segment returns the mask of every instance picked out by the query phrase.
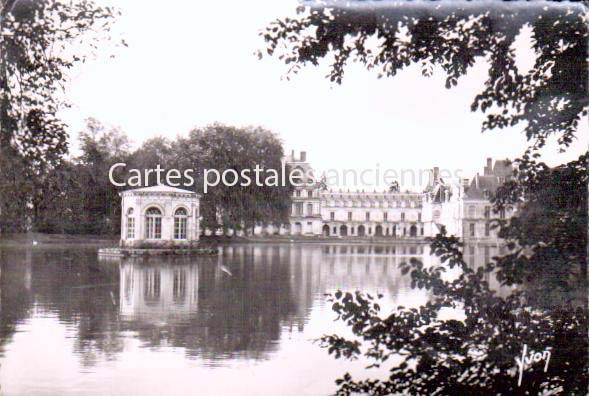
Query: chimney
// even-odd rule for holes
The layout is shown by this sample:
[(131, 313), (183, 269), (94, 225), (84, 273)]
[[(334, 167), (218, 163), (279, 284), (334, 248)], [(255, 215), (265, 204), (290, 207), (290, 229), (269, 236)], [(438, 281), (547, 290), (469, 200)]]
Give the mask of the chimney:
[(439, 167), (434, 167), (433, 170), (433, 183), (434, 185), (438, 183), (439, 181)]
[(300, 156), (300, 160), (301, 162), (305, 162), (306, 160), (306, 151), (301, 151)]
[(464, 189), (468, 189), (469, 185), (470, 185), (469, 182), (470, 180), (467, 178), (463, 178), (462, 181), (462, 185)]
[(291, 157), (293, 162), (295, 159), (295, 151), (294, 148), (291, 152)]
[(487, 162), (486, 166), (484, 170), (484, 175), (486, 175), (487, 176), (492, 174), (492, 158), (487, 158)]

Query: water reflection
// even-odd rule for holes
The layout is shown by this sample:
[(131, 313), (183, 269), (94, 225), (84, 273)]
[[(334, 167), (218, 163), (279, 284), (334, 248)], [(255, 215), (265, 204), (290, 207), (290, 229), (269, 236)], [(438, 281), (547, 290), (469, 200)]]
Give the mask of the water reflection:
[(137, 319), (157, 323), (166, 323), (184, 320), (185, 316), (197, 311), (199, 281), (198, 264), (173, 263), (163, 263), (153, 264), (127, 260), (120, 264), (120, 312), (123, 318)]
[[(285, 361), (294, 381), (300, 375), (317, 376), (316, 385), (302, 393), (318, 394), (320, 389), (331, 389), (335, 364), (330, 356), (309, 341), (327, 332), (339, 331), (323, 294), (340, 289), (384, 293), (384, 306), (420, 304), (427, 300), (427, 293), (410, 288), (410, 279), (400, 274), (399, 265), (415, 257), (428, 263), (432, 260), (425, 245), (394, 246), (270, 244), (225, 246), (218, 257), (129, 259), (98, 261), (94, 249), (1, 249), (0, 255), (0, 386), (9, 394), (34, 393), (78, 393), (71, 385), (92, 387), (99, 395), (112, 389), (98, 378), (107, 378), (120, 390), (130, 378), (144, 378), (146, 369), (164, 373), (171, 362), (197, 362), (203, 375), (210, 376), (217, 369), (245, 370), (240, 365), (267, 361), (253, 386), (262, 394), (273, 394), (271, 387), (265, 388), (263, 377), (276, 374)], [(470, 263), (478, 266), (496, 251), (475, 246)], [(189, 385), (195, 375), (194, 369), (187, 366), (175, 372)], [(27, 370), (23, 361), (37, 361), (35, 369)], [(314, 363), (318, 372), (303, 374)], [(158, 374), (151, 381), (162, 381), (167, 374)], [(238, 385), (231, 393), (246, 393)], [(210, 386), (218, 391), (219, 383), (210, 382)], [(158, 393), (147, 387), (142, 393)]]

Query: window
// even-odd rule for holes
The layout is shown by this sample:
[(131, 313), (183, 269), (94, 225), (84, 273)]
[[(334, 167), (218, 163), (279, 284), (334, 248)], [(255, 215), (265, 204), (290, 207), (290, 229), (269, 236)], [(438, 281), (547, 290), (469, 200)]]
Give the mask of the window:
[(187, 239), (187, 220), (188, 214), (185, 208), (178, 208), (174, 215), (174, 239), (182, 240)]
[(128, 239), (132, 239), (134, 238), (135, 230), (135, 224), (133, 214), (134, 214), (134, 210), (133, 208), (129, 208), (127, 212), (127, 233), (126, 238)]
[(295, 196), (297, 197), (301, 197), (301, 190), (296, 190), (295, 192)]
[(370, 221), (370, 212), (366, 212), (365, 217), (366, 221)]
[(425, 228), (421, 227), (420, 232), (421, 236), (425, 235), (424, 234), (424, 229)]
[(401, 212), (401, 221), (405, 221), (405, 213), (403, 212)]
[(490, 225), (491, 224), (487, 223), (485, 225), (485, 235), (487, 238), (490, 234)]
[(468, 208), (468, 217), (470, 218), (474, 218), (475, 216), (476, 209), (474, 205), (470, 205)]
[(307, 206), (307, 215), (312, 215), (313, 213), (313, 205), (310, 203), (308, 203)]
[(505, 210), (503, 207), (499, 212), (499, 214), (501, 219), (505, 219)]
[(385, 212), (383, 214), (383, 221), (386, 222), (388, 221), (388, 214), (389, 213)]
[(297, 203), (295, 203), (295, 215), (298, 216), (302, 216), (303, 212), (303, 203), (299, 202)]
[(352, 212), (348, 212), (348, 221), (352, 221)]
[(335, 220), (335, 212), (330, 212), (330, 218), (332, 221)]
[(418, 222), (421, 222), (422, 221), (422, 217), (421, 213), (418, 213)]
[(485, 206), (484, 211), (484, 217), (487, 219), (491, 218), (490, 217), (490, 209), (492, 209), (488, 206)]
[(161, 239), (162, 214), (158, 208), (152, 207), (146, 211), (146, 239)]
[(470, 236), (473, 237), (475, 236), (475, 223), (470, 223), (469, 228)]

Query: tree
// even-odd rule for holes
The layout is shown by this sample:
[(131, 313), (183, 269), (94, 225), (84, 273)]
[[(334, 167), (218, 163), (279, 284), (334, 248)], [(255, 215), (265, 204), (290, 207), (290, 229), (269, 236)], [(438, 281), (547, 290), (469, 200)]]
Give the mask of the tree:
[[(60, 95), (69, 69), (86, 58), (96, 46), (97, 41), (108, 33), (116, 12), (111, 7), (100, 7), (88, 0), (69, 2), (54, 0), (1, 0), (0, 5), (0, 156), (6, 161), (20, 164), (26, 186), (21, 183), (13, 185), (13, 190), (26, 191), (34, 195), (39, 189), (39, 178), (59, 162), (67, 151), (67, 134), (66, 127), (56, 114), (64, 105)], [(20, 202), (14, 201), (17, 197), (10, 195), (0, 195), (0, 203), (3, 215), (16, 216), (15, 206), (19, 214), (12, 224), (10, 231), (22, 230), (25, 225), (26, 209), (34, 198), (26, 194)], [(3, 177), (6, 173), (6, 167), (0, 172), (1, 184), (8, 185), (10, 180)]]
[(496, 221), (500, 236), (508, 242), (509, 253), (503, 257), (497, 258), (498, 278), (506, 284), (529, 284), (530, 297), (539, 305), (556, 305), (563, 302), (574, 302), (585, 301), (587, 285), (587, 187), (589, 179), (587, 173), (587, 152), (576, 160), (557, 167), (551, 168), (527, 154), (516, 161), (517, 168), (516, 177), (500, 187), (493, 199), (496, 211), (500, 211), (509, 206), (518, 206), (518, 214), (508, 222), (501, 220)]
[[(581, 116), (586, 116), (589, 102), (587, 95), (588, 84), (587, 11), (581, 3), (555, 3), (547, 5), (517, 7), (497, 3), (491, 7), (466, 3), (433, 7), (428, 3), (417, 3), (402, 7), (387, 4), (368, 6), (362, 2), (353, 2), (349, 5), (330, 4), (298, 7), (298, 17), (278, 20), (270, 24), (261, 34), (267, 44), (266, 55), (277, 55), (290, 66), (289, 73), (296, 73), (304, 64), (318, 65), (321, 59), (329, 57), (333, 59), (328, 78), (340, 84), (348, 61), (358, 62), (383, 77), (391, 77), (412, 64), (420, 65), (424, 76), (431, 76), (436, 67), (446, 73), (446, 88), (457, 86), (459, 78), (467, 73), (477, 59), (487, 60), (489, 72), (482, 91), (474, 99), (470, 110), (488, 113), (482, 127), (486, 130), (525, 123), (524, 131), (536, 148), (542, 147), (549, 135), (557, 134), (560, 143), (566, 147), (573, 141)], [(516, 65), (513, 44), (518, 34), (525, 25), (531, 28), (533, 47), (537, 55), (534, 67), (523, 75)]]
[[(111, 183), (107, 176), (111, 165), (118, 162), (127, 162), (129, 155), (129, 145), (127, 136), (118, 128), (108, 129), (97, 120), (90, 118), (87, 122), (86, 130), (79, 132), (81, 155), (72, 161), (64, 160), (50, 170), (43, 178), (43, 186), (40, 190), (35, 207), (35, 226), (38, 231), (52, 233), (105, 234), (117, 234), (120, 229), (120, 204), (119, 189)], [(121, 169), (113, 176), (118, 180), (124, 180)]]
[[(262, 34), (267, 44), (266, 54), (280, 56), (294, 74), (305, 64), (317, 65), (322, 58), (332, 57), (329, 79), (341, 83), (347, 61), (357, 61), (382, 76), (391, 77), (410, 64), (420, 64), (424, 76), (429, 76), (438, 68), (446, 74), (446, 88), (453, 88), (478, 58), (488, 61), (489, 73), (482, 90), (474, 99), (470, 110), (488, 114), (482, 126), (483, 131), (522, 124), (530, 145), (516, 162), (517, 173), (512, 181), (502, 187), (494, 198), (495, 210), (499, 211), (507, 205), (519, 205), (518, 214), (509, 222), (498, 222), (501, 236), (507, 239), (509, 253), (474, 271), (464, 263), (461, 242), (442, 233), (431, 240), (432, 250), (445, 264), (427, 268), (415, 260), (403, 270), (412, 277), (413, 286), (431, 290), (431, 301), (417, 310), (399, 307), (393, 314), (383, 316), (372, 296), (336, 293), (332, 298), (334, 311), (351, 327), (357, 339), (349, 340), (333, 334), (322, 337), (323, 345), (337, 357), (355, 358), (362, 353), (380, 366), (393, 356), (401, 357), (401, 364), (391, 366), (388, 379), (355, 381), (348, 373), (338, 380), (338, 395), (357, 393), (379, 395), (403, 393), (418, 394), (538, 394), (542, 393), (583, 394), (587, 387), (587, 309), (572, 297), (540, 301), (534, 287), (558, 286), (556, 291), (586, 292), (587, 188), (586, 155), (552, 170), (540, 162), (537, 150), (544, 146), (549, 135), (556, 135), (562, 151), (566, 150), (575, 138), (580, 120), (587, 115), (588, 100), (587, 91), (588, 48), (587, 13), (581, 4), (544, 4), (523, 7), (494, 3), (492, 7), (463, 3), (458, 5), (414, 3), (410, 6), (380, 5), (369, 7), (360, 2), (345, 5), (331, 4), (299, 8), (297, 18), (285, 18), (272, 23)], [(520, 388), (515, 386), (514, 357), (520, 355), (524, 343), (538, 350), (550, 345), (554, 356), (548, 374), (533, 370)], [(513, 43), (522, 27), (529, 27), (536, 57), (535, 66), (523, 74), (516, 66)], [(504, 284), (521, 285), (517, 292), (506, 298), (495, 296), (484, 279), (486, 274), (496, 274)], [(463, 321), (439, 318), (440, 310), (446, 307), (460, 308), (466, 317)], [(442, 278), (447, 266), (460, 268), (459, 278), (449, 281)]]
[[(106, 129), (101, 123), (94, 119), (87, 119), (87, 130), (79, 132), (82, 155), (77, 159), (76, 178), (80, 187), (80, 198), (82, 202), (82, 211), (78, 214), (80, 222), (85, 225), (83, 233), (103, 234), (101, 233), (116, 234), (120, 231), (120, 219), (121, 203), (118, 194), (119, 188), (113, 185), (108, 178), (109, 170), (113, 163), (126, 162), (129, 155), (129, 145), (127, 136), (118, 128)], [(115, 175), (116, 179), (120, 179), (120, 175)]]
[[(522, 305), (522, 300), (526, 300), (526, 290), (516, 292), (505, 298), (496, 295), (485, 279), (485, 275), (493, 271), (494, 264), (475, 270), (468, 267), (462, 255), (462, 244), (454, 237), (447, 237), (444, 232), (432, 241), (433, 253), (441, 258), (441, 264), (427, 267), (415, 259), (401, 265), (403, 273), (410, 273), (412, 286), (428, 290), (430, 295), (429, 301), (418, 308), (397, 307), (392, 313), (383, 315), (376, 296), (337, 292), (331, 298), (334, 311), (352, 330), (355, 338), (349, 339), (336, 335), (326, 335), (321, 338), (322, 345), (337, 358), (355, 359), (362, 355), (370, 362), (369, 369), (387, 364), (391, 365), (387, 377), (376, 379), (355, 379), (347, 373), (337, 380), (337, 396), (357, 394), (383, 395), (400, 394), (425, 395), (526, 395), (549, 394), (578, 395), (585, 394), (588, 384), (586, 351), (589, 346), (586, 335), (588, 320), (586, 308), (569, 305), (560, 306), (548, 311)], [(524, 345), (536, 352), (550, 348), (551, 355), (547, 372), (543, 372), (543, 364), (526, 368), (521, 385), (518, 386), (515, 357), (521, 357)], [(442, 309), (459, 309), (466, 317), (462, 320), (440, 318)], [(449, 280), (445, 274), (448, 268), (460, 268), (460, 276)], [(401, 360), (397, 365), (390, 362), (395, 359)]]
[[(180, 152), (181, 158), (187, 159), (192, 165), (187, 164), (183, 166), (201, 170), (197, 191), (202, 193), (202, 178), (204, 169), (215, 169), (221, 174), (227, 170), (232, 170), (241, 175), (243, 170), (250, 170), (249, 176), (253, 180), (249, 186), (228, 186), (221, 182), (202, 195), (203, 227), (214, 229), (222, 227), (226, 229), (247, 230), (258, 224), (267, 224), (280, 225), (288, 222), (291, 188), (289, 181), (286, 187), (268, 185), (265, 181), (268, 174), (261, 173), (261, 186), (256, 185), (254, 170), (257, 166), (264, 170), (272, 169), (278, 172), (278, 184), (282, 177), (282, 159), (284, 155), (281, 143), (273, 133), (259, 127), (238, 128), (219, 124), (214, 124), (204, 128), (191, 130), (188, 138), (181, 140), (179, 147), (185, 150)], [(228, 182), (233, 182), (233, 176), (228, 176)]]
[(389, 192), (396, 193), (400, 192), (400, 188), (399, 184), (396, 180), (394, 181), (393, 181), (389, 187)]
[[(158, 164), (164, 169), (170, 169), (174, 168), (179, 169), (180, 158), (178, 151), (179, 147), (176, 141), (171, 141), (164, 137), (156, 137), (147, 140), (132, 154), (129, 161), (128, 168), (141, 169), (139, 170), (151, 169), (155, 169)], [(152, 180), (152, 185), (154, 180)]]

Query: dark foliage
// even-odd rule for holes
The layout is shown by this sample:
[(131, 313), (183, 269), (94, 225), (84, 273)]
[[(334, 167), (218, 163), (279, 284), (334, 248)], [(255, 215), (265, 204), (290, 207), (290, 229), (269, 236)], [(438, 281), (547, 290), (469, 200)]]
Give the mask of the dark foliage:
[[(73, 2), (50, 0), (0, 0), (0, 157), (2, 157), (0, 173), (0, 208), (3, 214), (9, 216), (11, 220), (2, 222), (0, 231), (21, 231), (26, 228), (31, 217), (31, 212), (43, 178), (52, 167), (56, 166), (67, 152), (67, 134), (65, 126), (56, 113), (66, 104), (60, 99), (69, 69), (92, 54), (98, 40), (105, 37), (117, 12), (111, 8), (97, 6), (94, 2), (86, 0)], [(7, 164), (18, 166), (19, 181), (13, 178)], [(11, 195), (10, 191), (20, 191)]]
[[(421, 65), (423, 76), (429, 76), (439, 67), (446, 75), (446, 88), (457, 86), (459, 78), (467, 73), (477, 59), (486, 60), (489, 66), (488, 77), (482, 90), (473, 100), (471, 111), (480, 110), (488, 115), (483, 124), (483, 130), (506, 127), (525, 122), (525, 134), (539, 148), (550, 134), (556, 134), (563, 145), (567, 146), (573, 141), (581, 116), (586, 115), (589, 102), (587, 95), (588, 83), (587, 11), (581, 3), (495, 3), (491, 6), (469, 2), (450, 2), (433, 5), (427, 2), (403, 4), (352, 2), (319, 3), (315, 6), (300, 6), (297, 18), (286, 18), (271, 23), (261, 34), (267, 44), (266, 54), (277, 55), (290, 66), (289, 73), (295, 73), (306, 64), (317, 65), (324, 57), (333, 59), (328, 78), (338, 84), (342, 81), (346, 64), (351, 61), (358, 62), (382, 76), (390, 77), (412, 64)], [(533, 48), (537, 55), (535, 64), (528, 72), (522, 73), (516, 66), (513, 43), (524, 26), (531, 27)]]
[[(257, 165), (263, 170), (272, 169), (278, 171), (278, 183), (281, 183), (283, 150), (280, 140), (271, 132), (259, 127), (238, 128), (219, 124), (215, 124), (204, 128), (192, 130), (186, 139), (182, 139), (180, 145), (180, 156), (187, 161), (186, 167), (199, 169), (201, 178), (196, 184), (196, 192), (202, 192), (202, 177), (205, 169), (216, 169), (221, 174), (227, 170), (233, 170), (241, 176), (242, 171), (246, 169), (252, 170), (247, 174), (251, 179), (250, 186), (228, 186), (223, 183), (210, 188), (202, 197), (203, 226), (212, 229), (220, 228), (249, 231), (256, 224), (279, 225), (287, 223), (291, 205), (291, 185), (286, 176), (287, 186), (279, 187), (268, 185), (265, 181), (269, 174), (261, 172), (260, 182), (263, 186), (257, 186), (254, 170)], [(233, 183), (233, 176), (228, 176), (228, 182)], [(243, 177), (238, 182), (248, 183)]]
[[(370, 368), (391, 365), (385, 378), (375, 375), (376, 379), (357, 380), (347, 373), (337, 380), (337, 395), (365, 394), (376, 395), (406, 394), (419, 395), (534, 395), (550, 392), (567, 395), (583, 395), (589, 384), (587, 378), (587, 309), (568, 304), (544, 310), (521, 303), (528, 300), (525, 291), (516, 292), (505, 298), (496, 295), (484, 277), (492, 268), (473, 270), (464, 262), (459, 241), (442, 233), (432, 243), (433, 253), (440, 258), (440, 264), (425, 268), (420, 261), (414, 259), (402, 269), (405, 273), (410, 272), (413, 287), (430, 290), (429, 302), (417, 308), (398, 307), (392, 314), (383, 315), (375, 297), (361, 293), (337, 293), (331, 297), (334, 312), (352, 329), (355, 338), (348, 339), (335, 335), (322, 336), (321, 343), (337, 358), (354, 359), (362, 355), (371, 363)], [(521, 387), (517, 383), (518, 375), (515, 358), (521, 357), (524, 344), (529, 350), (542, 351), (550, 347), (551, 357), (548, 371), (544, 373), (542, 364), (532, 366), (525, 370)], [(465, 316), (461, 319), (444, 319), (439, 315), (442, 309), (455, 309)], [(452, 267), (459, 267), (462, 273), (456, 278), (445, 277), (446, 272)]]
[[(261, 33), (267, 45), (265, 54), (279, 56), (295, 74), (304, 64), (318, 65), (323, 58), (333, 59), (328, 78), (340, 84), (348, 61), (358, 62), (382, 76), (391, 77), (412, 64), (418, 64), (427, 78), (436, 70), (446, 73), (446, 88), (454, 87), (479, 58), (489, 64), (488, 78), (470, 108), (487, 114), (482, 130), (496, 129), (521, 124), (531, 145), (516, 162), (516, 177), (498, 191), (494, 199), (496, 212), (509, 205), (518, 209), (511, 221), (497, 221), (501, 236), (507, 239), (508, 254), (474, 270), (465, 265), (460, 240), (442, 233), (430, 242), (442, 264), (426, 268), (416, 260), (402, 270), (412, 277), (413, 286), (430, 290), (430, 301), (418, 309), (398, 308), (393, 314), (383, 316), (375, 299), (359, 292), (332, 295), (333, 310), (350, 326), (356, 338), (348, 340), (334, 334), (322, 337), (323, 345), (336, 357), (354, 358), (362, 354), (377, 365), (388, 364), (388, 377), (356, 381), (347, 373), (337, 381), (339, 396), (357, 393), (376, 395), (399, 394), (429, 395), (484, 394), (585, 394), (587, 389), (587, 309), (581, 296), (586, 294), (587, 192), (586, 153), (577, 160), (552, 169), (537, 160), (537, 150), (545, 145), (548, 136), (555, 135), (563, 151), (574, 141), (581, 118), (587, 116), (588, 33), (586, 8), (580, 3), (464, 3), (366, 3), (361, 1), (300, 6), (297, 17), (278, 20)], [(515, 359), (520, 356), (524, 344), (537, 351), (550, 347), (553, 355), (547, 374), (539, 366), (526, 370), (523, 386), (518, 386)], [(534, 65), (527, 73), (517, 69), (513, 42), (525, 26), (531, 30), (532, 46), (537, 56)], [(504, 299), (492, 292), (486, 279), (495, 275), (505, 284), (518, 285), (518, 290)], [(440, 309), (455, 308), (466, 316), (461, 320), (439, 318)], [(443, 278), (448, 268), (460, 267), (458, 279)]]
[[(203, 194), (202, 169), (217, 169), (220, 173), (227, 169), (233, 169), (240, 173), (242, 169), (254, 169), (255, 165), (280, 171), (283, 152), (281, 144), (274, 134), (260, 128), (238, 128), (217, 124), (192, 131), (187, 138), (182, 137), (172, 140), (158, 137), (147, 140), (136, 150), (131, 153), (126, 135), (117, 128), (107, 128), (95, 119), (89, 119), (85, 130), (80, 133), (81, 156), (70, 161), (62, 161), (43, 178), (43, 185), (34, 203), (35, 213), (33, 225), (36, 230), (49, 233), (88, 234), (104, 234), (117, 235), (120, 231), (120, 191), (140, 186), (118, 187), (110, 183), (108, 176), (110, 167), (116, 163), (125, 163), (126, 167), (117, 168), (113, 178), (118, 182), (125, 181), (129, 182), (132, 168), (138, 170), (142, 175), (141, 186), (153, 185), (157, 183), (154, 171), (145, 179), (145, 170), (155, 169), (158, 165), (164, 170), (177, 169), (183, 174), (186, 169), (193, 169), (194, 186), (187, 188), (202, 194), (201, 213), (203, 217), (203, 227), (216, 229), (222, 225), (226, 228), (246, 230), (259, 223), (279, 225), (288, 222), (291, 187), (228, 187), (220, 184)], [(161, 182), (165, 184), (165, 177), (162, 171)], [(185, 177), (179, 183), (190, 182)]]

